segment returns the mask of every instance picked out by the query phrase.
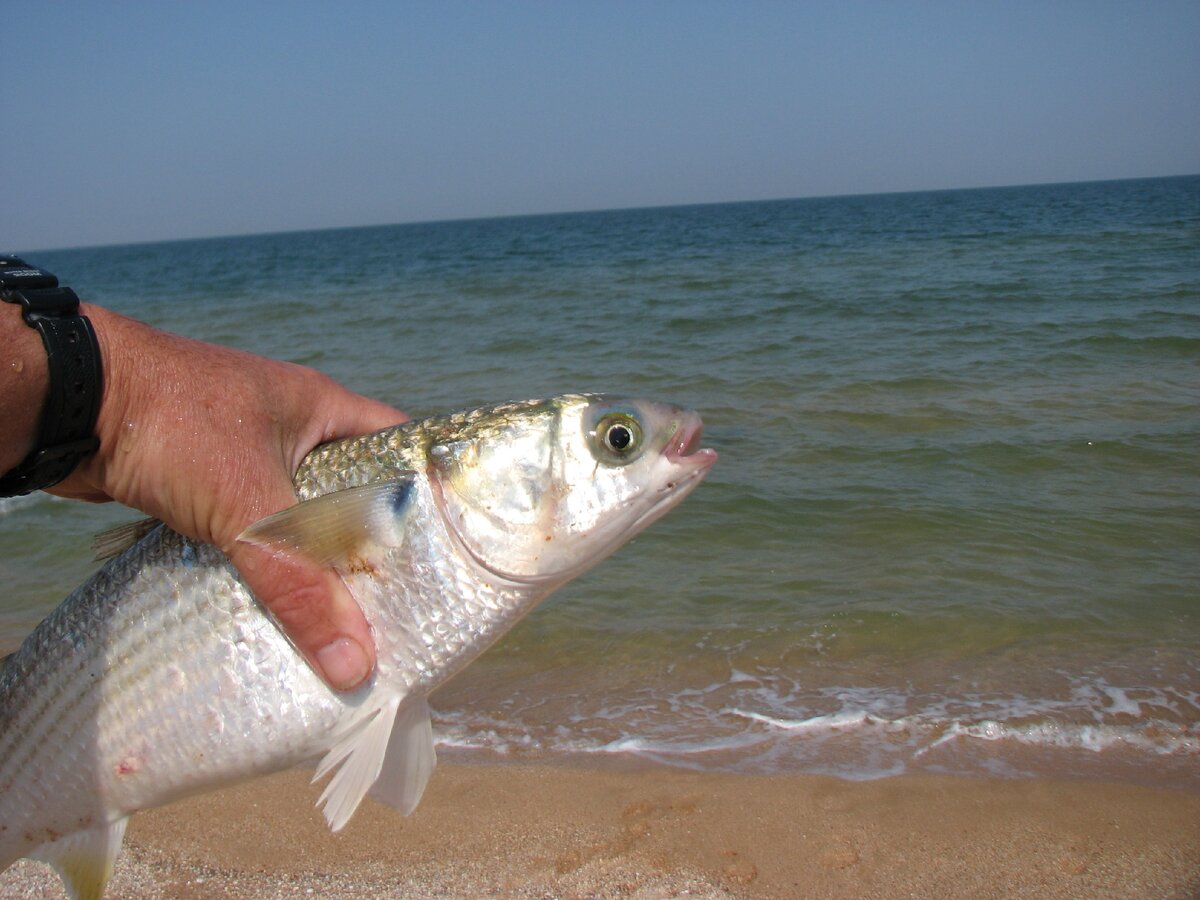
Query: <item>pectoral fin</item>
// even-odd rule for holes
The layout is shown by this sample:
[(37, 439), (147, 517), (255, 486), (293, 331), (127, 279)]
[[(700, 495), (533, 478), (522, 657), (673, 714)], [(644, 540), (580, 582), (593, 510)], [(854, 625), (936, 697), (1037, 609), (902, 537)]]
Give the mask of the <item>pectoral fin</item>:
[(397, 547), (402, 543), (407, 514), (412, 507), (411, 496), (415, 475), (408, 473), (398, 478), (333, 492), (303, 502), (256, 522), (239, 535), (238, 540), (276, 550), (293, 551), (325, 565), (336, 566), (364, 553), (371, 546)]
[(69, 894), (75, 900), (99, 900), (112, 873), (129, 817), (123, 817), (108, 825), (73, 833), (53, 842), (41, 845), (29, 857), (49, 863), (60, 875)]

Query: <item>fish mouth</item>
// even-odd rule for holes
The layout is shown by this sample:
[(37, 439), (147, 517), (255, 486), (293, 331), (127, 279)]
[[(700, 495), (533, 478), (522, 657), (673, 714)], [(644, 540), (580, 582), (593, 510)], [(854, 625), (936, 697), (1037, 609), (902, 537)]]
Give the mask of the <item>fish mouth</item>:
[(694, 467), (708, 469), (718, 460), (718, 453), (713, 449), (700, 447), (703, 431), (703, 424), (698, 416), (693, 415), (679, 424), (662, 453), (669, 461)]

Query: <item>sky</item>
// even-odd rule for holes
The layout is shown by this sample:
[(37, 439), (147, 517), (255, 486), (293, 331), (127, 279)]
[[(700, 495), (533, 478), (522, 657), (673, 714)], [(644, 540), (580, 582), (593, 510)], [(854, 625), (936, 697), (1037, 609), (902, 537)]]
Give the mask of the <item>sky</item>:
[(5, 29), (0, 85), (4, 107), (0, 162), (0, 249), (29, 250), (222, 235), (579, 210), (1200, 173), (1200, 4), (1197, 0), (945, 2), (478, 2), (75, 2), (0, 0)]

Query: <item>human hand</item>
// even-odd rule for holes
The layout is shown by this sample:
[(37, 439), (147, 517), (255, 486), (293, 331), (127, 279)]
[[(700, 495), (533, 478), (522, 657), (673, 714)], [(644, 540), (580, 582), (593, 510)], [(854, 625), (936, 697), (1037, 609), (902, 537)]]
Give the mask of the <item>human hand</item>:
[(219, 547), (299, 649), (333, 688), (346, 691), (360, 684), (375, 666), (374, 642), (364, 616), (335, 571), (306, 559), (236, 541), (238, 535), (253, 522), (296, 503), (291, 478), (301, 461), (314, 446), (336, 438), (378, 430), (408, 419), (400, 410), (354, 394), (314, 370), (162, 332), (99, 307), (86, 305), (80, 310), (92, 320), (101, 343), (106, 386), (97, 426), (101, 448), (49, 493), (97, 503), (113, 499), (158, 518), (177, 531)]

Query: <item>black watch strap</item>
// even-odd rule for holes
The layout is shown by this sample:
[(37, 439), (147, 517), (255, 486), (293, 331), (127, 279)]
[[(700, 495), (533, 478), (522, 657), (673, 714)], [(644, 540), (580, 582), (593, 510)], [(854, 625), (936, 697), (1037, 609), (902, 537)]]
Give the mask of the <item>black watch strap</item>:
[(65, 479), (82, 459), (94, 452), (100, 444), (95, 430), (103, 389), (101, 354), (96, 334), (88, 318), (79, 314), (79, 299), (71, 289), (59, 286), (56, 277), (13, 256), (0, 256), (0, 300), (21, 306), (24, 321), (39, 332), (47, 353), (49, 382), (34, 450), (16, 467), (0, 478), (0, 496), (16, 496), (51, 486)]

